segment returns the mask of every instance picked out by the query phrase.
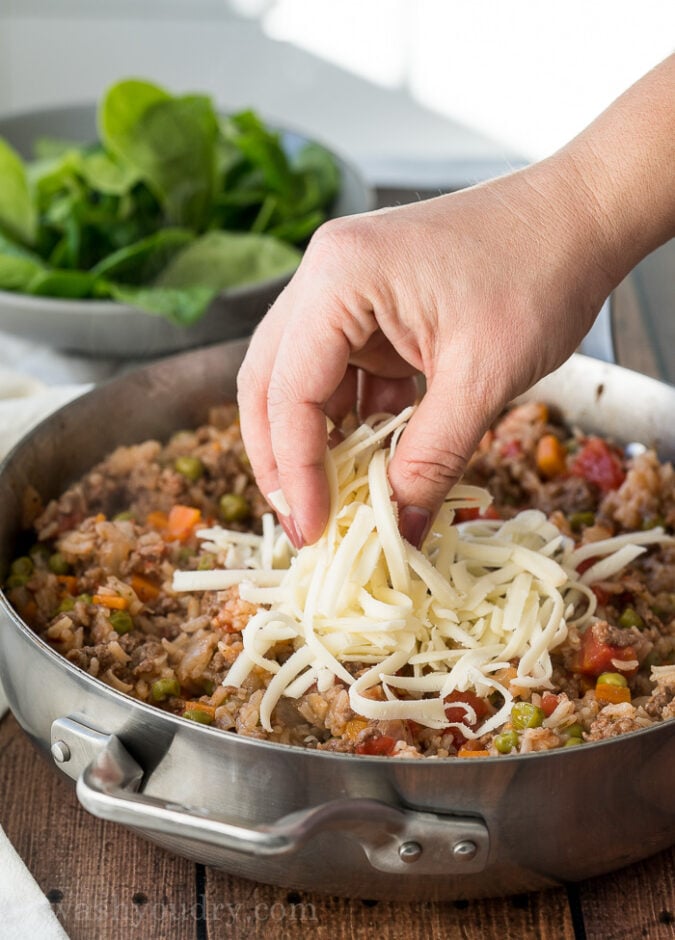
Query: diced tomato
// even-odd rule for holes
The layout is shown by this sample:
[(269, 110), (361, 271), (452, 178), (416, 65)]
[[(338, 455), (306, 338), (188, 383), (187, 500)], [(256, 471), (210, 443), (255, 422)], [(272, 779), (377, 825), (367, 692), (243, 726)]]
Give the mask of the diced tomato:
[(481, 717), (485, 715), (488, 709), (484, 699), (481, 698), (476, 694), (470, 691), (461, 691), (455, 690), (445, 697), (445, 711), (446, 717), (449, 722), (462, 722), (471, 727), (472, 723), (467, 720), (467, 711), (461, 704), (468, 705), (475, 711), (477, 721), (472, 724), (477, 724)]
[[(461, 722), (471, 729), (475, 729), (488, 711), (488, 707), (484, 699), (470, 691), (461, 692), (456, 690), (445, 697), (445, 714), (448, 722)], [(464, 743), (466, 739), (459, 728), (451, 728), (450, 732), (457, 748)], [(475, 721), (469, 720), (466, 709), (462, 707), (462, 703), (471, 707), (477, 716)]]
[(500, 519), (499, 513), (491, 503), (482, 513), (477, 507), (472, 507), (460, 508), (455, 511), (455, 517), (454, 521), (458, 523), (472, 521), (479, 519)]
[(569, 465), (569, 470), (572, 475), (581, 477), (598, 486), (603, 493), (616, 489), (622, 484), (625, 478), (625, 474), (620, 456), (602, 439), (595, 437), (589, 437), (582, 446)]
[[(617, 667), (613, 661), (627, 662), (637, 659), (636, 652), (632, 646), (620, 647), (600, 642), (589, 628), (583, 635), (581, 648), (578, 653), (573, 668), (575, 672), (591, 676), (599, 676), (602, 672), (617, 671)], [(626, 676), (634, 674), (635, 669), (619, 670)]]
[(355, 753), (363, 755), (378, 756), (382, 755), (387, 756), (391, 754), (397, 741), (392, 736), (381, 734), (373, 734), (355, 746)]
[(559, 695), (546, 691), (542, 694), (541, 703), (541, 707), (547, 717), (549, 717), (555, 710), (559, 703)]
[(579, 563), (576, 570), (580, 576), (582, 574), (590, 568), (599, 560), (597, 556), (595, 556), (584, 560)]
[(592, 585), (591, 589), (595, 595), (598, 603), (601, 606), (606, 606), (609, 601), (611, 595), (607, 590), (597, 585)]

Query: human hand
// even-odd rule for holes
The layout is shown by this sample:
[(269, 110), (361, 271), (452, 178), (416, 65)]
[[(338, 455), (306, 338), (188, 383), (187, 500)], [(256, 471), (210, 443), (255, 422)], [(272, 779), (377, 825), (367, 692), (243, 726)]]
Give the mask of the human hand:
[(238, 381), (244, 444), (264, 494), (281, 488), (292, 510), (296, 543), (313, 541), (320, 535), (328, 514), (328, 494), (323, 465), (326, 442), (326, 414), (337, 421), (358, 401), (362, 415), (382, 410), (397, 411), (415, 397), (412, 378), (418, 371), (426, 377), (427, 390), (400, 441), (389, 470), (390, 482), (399, 507), (402, 534), (418, 543), (487, 426), (509, 399), (566, 359), (590, 325), (606, 294), (588, 238), (571, 245), (580, 223), (551, 208), (526, 172), (446, 197), (329, 223), (311, 242), (298, 272), (255, 333)]
[(362, 414), (378, 410), (399, 411), (413, 396), (412, 378), (418, 371), (426, 377), (427, 390), (401, 438), (389, 468), (390, 483), (399, 508), (401, 533), (419, 545), (448, 490), (457, 480), (487, 426), (508, 401), (565, 360), (586, 333), (606, 296), (636, 262), (669, 235), (673, 226), (673, 165), (669, 155), (670, 87), (674, 57), (620, 100), (563, 151), (522, 171), (458, 193), (411, 205), (333, 221), (316, 232), (295, 275), (255, 333), (237, 381), (244, 444), (264, 495), (281, 488), (292, 513), (281, 521), (296, 546), (318, 539), (328, 517), (329, 497), (324, 468), (327, 415), (337, 420), (357, 403)]

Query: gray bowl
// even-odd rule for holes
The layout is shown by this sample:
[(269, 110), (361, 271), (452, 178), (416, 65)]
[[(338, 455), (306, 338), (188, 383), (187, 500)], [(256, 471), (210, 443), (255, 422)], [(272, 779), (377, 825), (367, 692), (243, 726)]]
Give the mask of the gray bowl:
[[(290, 278), (284, 276), (222, 292), (216, 297), (202, 318), (191, 327), (179, 327), (163, 317), (112, 301), (66, 300), (30, 296), (0, 290), (0, 330), (22, 338), (89, 355), (127, 357), (156, 356), (211, 343), (248, 336)], [(33, 142), (43, 136), (87, 142), (97, 139), (95, 104), (83, 104), (28, 112), (0, 118), (0, 134), (25, 158), (31, 158)], [(373, 208), (374, 194), (355, 166), (331, 150), (341, 174), (341, 189), (331, 211), (331, 217), (355, 214)], [(285, 149), (291, 153), (309, 139), (301, 134), (280, 128)]]

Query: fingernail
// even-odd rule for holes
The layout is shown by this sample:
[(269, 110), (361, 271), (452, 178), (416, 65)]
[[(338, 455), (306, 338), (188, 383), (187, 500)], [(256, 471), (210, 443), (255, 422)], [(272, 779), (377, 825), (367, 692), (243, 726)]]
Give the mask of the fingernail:
[(430, 514), (427, 510), (413, 506), (407, 506), (400, 512), (399, 527), (402, 537), (416, 548), (420, 548), (428, 531), (430, 524)]
[(284, 516), (278, 515), (279, 521), (295, 549), (299, 551), (304, 546), (305, 542), (304, 538), (300, 529), (292, 516)]

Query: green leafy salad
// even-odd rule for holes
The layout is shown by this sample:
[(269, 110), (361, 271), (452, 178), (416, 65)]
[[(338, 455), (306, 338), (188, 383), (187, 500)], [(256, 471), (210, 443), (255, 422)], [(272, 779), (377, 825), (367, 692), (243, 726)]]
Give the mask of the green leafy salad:
[(252, 110), (222, 117), (208, 96), (193, 94), (178, 97), (147, 81), (124, 80), (111, 87), (98, 105), (99, 141), (86, 144), (44, 139), (35, 143), (35, 159), (27, 163), (0, 137), (0, 290), (58, 298), (115, 300), (163, 315), (184, 326), (196, 322), (219, 291), (289, 274), (299, 263), (302, 247), (326, 217), (340, 185), (339, 170), (328, 150), (309, 142), (291, 155), (286, 153), (279, 133), (267, 127)]

